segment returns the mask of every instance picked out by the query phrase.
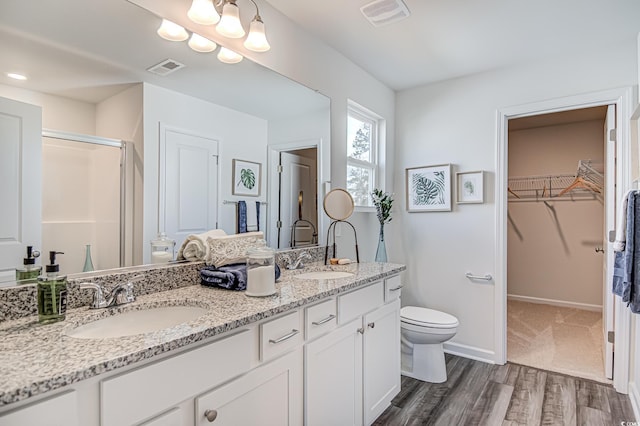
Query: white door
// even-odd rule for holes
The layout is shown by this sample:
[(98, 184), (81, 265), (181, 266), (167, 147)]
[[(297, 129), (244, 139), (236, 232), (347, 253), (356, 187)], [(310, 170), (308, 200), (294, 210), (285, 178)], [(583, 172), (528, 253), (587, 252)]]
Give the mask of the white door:
[(613, 342), (609, 342), (608, 333), (614, 331), (614, 296), (612, 292), (614, 253), (611, 240), (608, 235), (610, 230), (615, 230), (616, 207), (619, 201), (616, 197), (616, 190), (615, 186), (616, 178), (616, 146), (615, 105), (608, 105), (604, 131), (606, 144), (605, 189), (605, 221), (603, 243), (604, 251), (603, 270), (603, 281), (604, 285), (603, 294), (603, 355), (605, 371), (605, 377), (613, 379), (613, 357), (614, 347)]
[(364, 351), (363, 359), (364, 421), (366, 425), (372, 424), (377, 417), (388, 407), (393, 397), (399, 393), (401, 377), (400, 368), (400, 300), (396, 300), (365, 316)]
[(295, 246), (303, 246), (311, 243), (314, 231), (317, 230), (317, 204), (316, 159), (305, 157), (287, 152), (281, 152), (280, 159), (281, 172), (280, 177), (280, 220), (282, 224), (279, 237), (279, 248), (286, 248), (291, 247), (291, 235), (295, 220), (303, 219), (309, 222), (300, 221), (296, 224), (295, 239)]
[(362, 425), (362, 334), (357, 331), (362, 326), (362, 322), (359, 318), (334, 331), (306, 345), (305, 350), (305, 425), (316, 426), (341, 425)]
[(167, 236), (176, 241), (176, 251), (188, 235), (201, 233), (217, 228), (218, 206), (218, 141), (161, 125), (160, 138), (160, 157), (159, 232), (165, 232)]
[(26, 245), (32, 245), (36, 250), (41, 250), (41, 197), (42, 175), (41, 148), (42, 114), (40, 107), (3, 98), (0, 98), (0, 177), (1, 181), (0, 188), (0, 282), (6, 279), (15, 279), (15, 267), (21, 265), (26, 253)]

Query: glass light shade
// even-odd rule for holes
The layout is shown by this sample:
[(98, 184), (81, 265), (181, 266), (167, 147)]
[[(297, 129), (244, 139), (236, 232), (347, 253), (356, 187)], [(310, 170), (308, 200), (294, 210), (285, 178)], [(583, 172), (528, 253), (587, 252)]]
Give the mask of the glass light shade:
[(250, 30), (246, 40), (245, 39), (244, 46), (248, 49), (257, 52), (264, 52), (269, 50), (270, 46), (266, 38), (265, 32), (265, 28), (264, 24), (260, 18), (256, 16), (250, 25)]
[(243, 60), (243, 56), (235, 52), (222, 46), (217, 56), (220, 61), (224, 63), (233, 64), (237, 63)]
[(157, 31), (158, 35), (163, 38), (167, 40), (174, 41), (183, 41), (188, 38), (188, 34), (186, 30), (182, 27), (169, 20), (163, 19), (161, 25)]
[(244, 36), (245, 32), (241, 24), (239, 17), (239, 9), (237, 5), (227, 1), (223, 7), (223, 13), (219, 23), (216, 27), (216, 30), (222, 35), (229, 38), (240, 38)]
[(204, 25), (215, 25), (220, 21), (220, 17), (213, 4), (213, 0), (193, 0), (192, 4), (187, 14), (188, 16), (193, 22)]
[(200, 34), (193, 33), (188, 43), (189, 47), (193, 50), (197, 52), (205, 53), (214, 51), (218, 45), (216, 43), (206, 38), (199, 35)]

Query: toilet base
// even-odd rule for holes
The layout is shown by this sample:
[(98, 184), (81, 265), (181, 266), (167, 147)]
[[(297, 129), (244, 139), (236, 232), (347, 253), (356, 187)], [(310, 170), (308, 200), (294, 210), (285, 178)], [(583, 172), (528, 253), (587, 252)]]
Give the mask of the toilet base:
[(443, 346), (441, 342), (436, 344), (419, 344), (413, 345), (412, 353), (410, 356), (412, 363), (411, 367), (408, 362), (402, 362), (401, 374), (412, 378), (431, 383), (441, 383), (446, 382), (447, 378)]

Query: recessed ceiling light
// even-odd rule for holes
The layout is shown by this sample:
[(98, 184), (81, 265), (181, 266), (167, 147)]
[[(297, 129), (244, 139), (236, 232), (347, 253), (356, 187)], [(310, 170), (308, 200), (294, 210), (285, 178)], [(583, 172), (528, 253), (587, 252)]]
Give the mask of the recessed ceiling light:
[(16, 73), (6, 73), (7, 76), (13, 79), (20, 80), (27, 80), (27, 77), (24, 75)]

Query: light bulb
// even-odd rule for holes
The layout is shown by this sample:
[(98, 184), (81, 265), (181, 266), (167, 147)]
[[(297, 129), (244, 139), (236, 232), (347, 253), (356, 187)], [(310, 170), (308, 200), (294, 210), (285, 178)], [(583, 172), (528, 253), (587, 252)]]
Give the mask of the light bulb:
[(250, 30), (246, 40), (245, 39), (244, 46), (248, 49), (257, 52), (264, 52), (269, 50), (270, 46), (266, 38), (265, 32), (265, 28), (264, 24), (259, 15), (256, 16), (250, 25)]
[(241, 24), (239, 17), (239, 9), (234, 0), (227, 0), (223, 7), (223, 12), (220, 21), (216, 27), (216, 30), (223, 36), (231, 38), (240, 38), (244, 36), (245, 32)]
[(224, 63), (230, 64), (234, 64), (239, 62), (243, 60), (243, 56), (222, 46), (217, 56), (220, 61)]
[(206, 38), (199, 35), (200, 34), (193, 33), (188, 43), (189, 47), (193, 50), (197, 52), (205, 53), (214, 51), (218, 45), (216, 43)]
[(163, 38), (167, 40), (174, 41), (183, 41), (188, 38), (188, 34), (186, 30), (182, 27), (169, 20), (163, 19), (161, 25), (157, 31), (158, 35)]
[(193, 22), (204, 25), (215, 25), (220, 21), (220, 17), (213, 4), (213, 0), (193, 0), (192, 4), (187, 14), (188, 16)]

